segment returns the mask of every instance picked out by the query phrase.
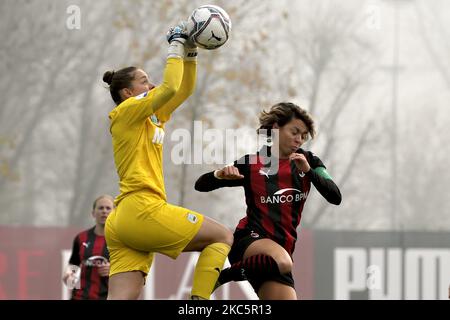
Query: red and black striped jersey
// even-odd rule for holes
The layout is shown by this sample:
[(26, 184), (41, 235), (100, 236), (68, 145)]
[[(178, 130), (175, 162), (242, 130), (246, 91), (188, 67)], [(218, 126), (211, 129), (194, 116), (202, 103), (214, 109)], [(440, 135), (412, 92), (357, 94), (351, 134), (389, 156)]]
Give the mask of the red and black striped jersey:
[(307, 173), (300, 172), (294, 163), (287, 159), (276, 159), (278, 167), (274, 167), (267, 159), (267, 151), (245, 156), (234, 162), (234, 166), (238, 168), (244, 179), (234, 180), (216, 179), (213, 172), (202, 175), (195, 184), (195, 189), (199, 191), (210, 191), (223, 187), (243, 186), (245, 190), (245, 195), (247, 207), (246, 216), (241, 219), (236, 229), (248, 229), (274, 240), (286, 249), (292, 256), (297, 238), (297, 228), (300, 222), (304, 205), (309, 194), (312, 183), (316, 188), (330, 203), (338, 204), (342, 201), (339, 189), (331, 179), (325, 178), (319, 174), (314, 169), (321, 168), (325, 169), (323, 162), (311, 152), (300, 149), (296, 152), (304, 154), (311, 168)]
[(95, 227), (81, 232), (75, 237), (73, 244), (72, 253), (69, 262), (70, 264), (78, 266), (81, 268), (80, 279), (80, 288), (72, 290), (72, 299), (77, 300), (82, 300), (89, 299), (95, 300), (107, 298), (108, 288), (108, 277), (102, 277), (98, 272), (98, 266), (106, 262), (109, 262), (109, 255), (106, 244), (105, 237), (94, 233)]

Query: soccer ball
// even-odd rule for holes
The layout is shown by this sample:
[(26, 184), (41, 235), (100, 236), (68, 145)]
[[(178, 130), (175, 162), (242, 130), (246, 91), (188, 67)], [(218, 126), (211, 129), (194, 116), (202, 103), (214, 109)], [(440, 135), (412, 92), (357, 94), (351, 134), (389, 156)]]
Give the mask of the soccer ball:
[(223, 45), (228, 40), (231, 29), (231, 21), (229, 15), (220, 7), (213, 5), (204, 5), (196, 9), (195, 9), (189, 18), (187, 24), (188, 30), (192, 30), (189, 35), (191, 39), (198, 47), (209, 50), (216, 49)]

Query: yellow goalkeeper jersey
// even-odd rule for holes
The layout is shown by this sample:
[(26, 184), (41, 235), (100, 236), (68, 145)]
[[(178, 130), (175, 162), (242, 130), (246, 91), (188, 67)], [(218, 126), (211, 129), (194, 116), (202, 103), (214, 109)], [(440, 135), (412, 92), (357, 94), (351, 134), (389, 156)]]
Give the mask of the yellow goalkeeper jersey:
[(178, 58), (169, 58), (167, 62), (164, 73), (163, 83), (149, 91), (138, 96), (129, 98), (113, 109), (109, 115), (111, 123), (110, 129), (112, 140), (115, 164), (119, 178), (120, 194), (115, 200), (115, 206), (119, 204), (121, 200), (129, 194), (139, 191), (146, 191), (152, 194), (156, 200), (166, 200), (163, 172), (163, 153), (164, 123), (169, 120), (171, 113), (191, 95), (195, 87), (196, 75), (196, 62), (191, 61), (185, 62)]

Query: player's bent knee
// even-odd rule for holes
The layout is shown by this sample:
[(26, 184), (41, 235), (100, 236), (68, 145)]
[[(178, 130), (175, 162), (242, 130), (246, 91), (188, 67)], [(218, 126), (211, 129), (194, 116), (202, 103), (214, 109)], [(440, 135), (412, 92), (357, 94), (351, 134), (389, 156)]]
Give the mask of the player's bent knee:
[(276, 260), (280, 273), (283, 274), (291, 272), (293, 267), (293, 263), (291, 259), (283, 257), (283, 258)]
[(109, 279), (108, 300), (134, 300), (138, 299), (141, 293), (144, 283), (144, 279), (142, 271), (126, 271), (128, 272), (119, 273), (112, 275)]
[(220, 242), (220, 243), (224, 243), (230, 246), (230, 248), (233, 243), (234, 239), (233, 232), (226, 227), (224, 225), (221, 230), (215, 234), (211, 240), (211, 243)]
[(227, 228), (225, 228), (225, 232), (224, 233), (222, 242), (230, 246), (231, 247), (233, 243), (234, 239), (233, 233)]

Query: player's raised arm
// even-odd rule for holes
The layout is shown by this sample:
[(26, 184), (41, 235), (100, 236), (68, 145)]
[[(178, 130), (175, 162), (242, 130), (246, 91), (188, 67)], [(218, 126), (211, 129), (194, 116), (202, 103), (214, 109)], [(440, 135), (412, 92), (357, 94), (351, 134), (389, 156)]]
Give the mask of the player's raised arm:
[[(191, 96), (195, 89), (197, 74), (197, 61), (198, 49), (192, 39), (188, 39), (185, 43), (184, 68), (182, 81), (179, 89), (172, 99), (156, 112), (157, 118), (163, 122), (168, 121), (171, 115), (174, 111), (177, 108), (190, 96)], [(184, 22), (181, 22), (180, 25), (184, 26), (188, 25)], [(188, 28), (186, 30), (188, 34), (191, 32)]]
[(111, 112), (110, 117), (114, 120), (120, 118), (125, 124), (140, 123), (156, 112), (170, 101), (177, 93), (180, 88), (183, 77), (184, 69), (183, 56), (184, 58), (184, 44), (188, 36), (182, 24), (169, 30), (167, 37), (169, 44), (167, 60), (162, 83), (156, 87), (150, 83), (147, 75), (143, 70), (132, 67), (120, 70), (120, 74), (110, 75), (105, 73), (104, 81), (110, 84), (110, 90), (114, 100), (118, 106)]
[(329, 202), (336, 205), (340, 204), (342, 200), (342, 197), (339, 189), (332, 179), (327, 171), (325, 166), (319, 158), (309, 152), (308, 157), (310, 158), (309, 162), (307, 158), (304, 153), (292, 153), (289, 158), (293, 161), (299, 170), (307, 175), (312, 183), (323, 197)]
[(333, 204), (338, 205), (341, 203), (342, 199), (341, 193), (338, 187), (327, 172), (326, 168), (322, 167), (318, 167), (308, 171), (306, 174), (310, 179), (313, 184), (322, 196), (329, 202)]
[(224, 187), (228, 187), (243, 186), (245, 181), (247, 169), (246, 164), (241, 161), (235, 161), (232, 165), (228, 165), (219, 170), (212, 171), (202, 175), (198, 179), (195, 184), (195, 190), (202, 192), (207, 192), (212, 191), (216, 189)]
[(156, 116), (163, 122), (169, 120), (170, 116), (194, 91), (196, 82), (197, 54), (197, 47), (207, 50), (213, 50), (217, 49), (226, 43), (229, 39), (232, 26), (231, 20), (228, 14), (222, 8), (212, 5), (204, 5), (194, 10), (187, 20), (178, 25), (186, 28), (189, 38), (185, 43), (184, 71), (183, 78), (180, 89), (177, 93), (169, 102), (156, 112)]
[(163, 81), (160, 85), (149, 91), (147, 97), (143, 97), (141, 104), (148, 106), (151, 111), (147, 116), (148, 117), (166, 104), (176, 95), (180, 88), (182, 82), (184, 71), (183, 59), (185, 52), (185, 43), (188, 37), (186, 28), (182, 22), (178, 25), (170, 29), (167, 34), (167, 40), (169, 44), (167, 59), (163, 80)]

